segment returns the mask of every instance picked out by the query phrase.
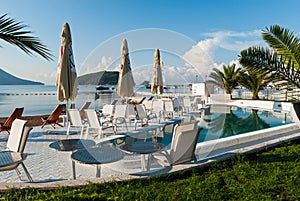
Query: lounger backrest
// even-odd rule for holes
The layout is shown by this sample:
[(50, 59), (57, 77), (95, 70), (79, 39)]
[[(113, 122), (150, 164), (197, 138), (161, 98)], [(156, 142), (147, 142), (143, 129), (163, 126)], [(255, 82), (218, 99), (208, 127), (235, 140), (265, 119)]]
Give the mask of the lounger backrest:
[(126, 110), (126, 118), (136, 118), (137, 113), (136, 112), (133, 104), (128, 104)]
[(147, 119), (147, 115), (145, 110), (142, 105), (136, 105), (136, 108), (138, 119), (142, 120), (143, 119)]
[(25, 142), (26, 144), (27, 135), (26, 136), (23, 134), (28, 134), (29, 133), (24, 133), (24, 131), (27, 121), (25, 120), (17, 119), (16, 118), (12, 124), (10, 135), (9, 135), (7, 143), (7, 149), (11, 151), (18, 152), (20, 152), (24, 150)]
[(114, 105), (112, 105), (106, 104), (108, 105), (104, 105), (102, 111), (103, 114), (106, 115), (113, 116), (114, 109)]
[(86, 102), (82, 105), (82, 106), (79, 111), (80, 111), (80, 115), (83, 120), (85, 117), (85, 111), (84, 110), (88, 109), (91, 104), (91, 103), (92, 102), (88, 101)]
[(195, 159), (195, 154), (194, 154), (198, 138), (200, 132), (200, 128), (197, 127), (197, 122), (186, 122), (188, 123), (184, 123), (175, 126), (171, 145), (171, 150), (170, 155), (172, 160), (172, 164), (174, 165), (190, 161), (194, 159)]
[(79, 110), (77, 109), (69, 109), (67, 110), (69, 119), (71, 123), (71, 125), (76, 126), (82, 126), (82, 121)]
[(9, 127), (11, 127), (14, 120), (16, 119), (20, 119), (22, 116), (22, 114), (24, 110), (24, 108), (15, 108), (13, 112), (11, 114), (6, 120), (3, 125), (3, 127), (11, 128)]
[(88, 123), (91, 128), (100, 128), (100, 125), (98, 117), (96, 111), (91, 109), (86, 109), (85, 112)]
[(114, 118), (124, 117), (124, 119), (126, 115), (127, 105), (116, 105), (115, 108)]
[(157, 113), (164, 111), (164, 102), (161, 100), (154, 100), (152, 104), (152, 112)]
[(149, 111), (153, 109), (152, 108), (153, 100), (145, 100), (144, 99), (143, 104), (147, 111), (148, 109)]
[(31, 127), (25, 126), (25, 127), (23, 131), (22, 140), (19, 148), (19, 152), (23, 153), (23, 151), (24, 151), (28, 136), (30, 132), (33, 128)]
[(165, 110), (165, 111), (169, 112), (173, 112), (174, 110), (173, 101), (171, 100), (167, 100), (164, 102)]
[(185, 112), (189, 112), (191, 109), (191, 105), (192, 107), (191, 102), (191, 101), (189, 97), (184, 97), (183, 99), (183, 103), (185, 110), (188, 110)]
[(65, 106), (64, 104), (61, 104), (57, 105), (55, 109), (53, 111), (48, 118), (49, 121), (55, 121), (59, 119), (59, 117), (61, 114)]

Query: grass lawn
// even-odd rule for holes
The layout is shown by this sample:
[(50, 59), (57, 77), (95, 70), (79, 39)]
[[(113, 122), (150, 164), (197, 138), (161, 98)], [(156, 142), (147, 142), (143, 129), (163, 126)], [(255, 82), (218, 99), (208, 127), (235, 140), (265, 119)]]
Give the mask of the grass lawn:
[(245, 156), (241, 155), (227, 160), (214, 163), (204, 167), (197, 167), (187, 170), (163, 176), (117, 182), (109, 182), (101, 184), (90, 184), (82, 187), (66, 188), (62, 188), (47, 191), (32, 189), (26, 189), (22, 190), (16, 189), (12, 189), (0, 195), (0, 200), (207, 200), (300, 200), (300, 140), (289, 142), (260, 152)]

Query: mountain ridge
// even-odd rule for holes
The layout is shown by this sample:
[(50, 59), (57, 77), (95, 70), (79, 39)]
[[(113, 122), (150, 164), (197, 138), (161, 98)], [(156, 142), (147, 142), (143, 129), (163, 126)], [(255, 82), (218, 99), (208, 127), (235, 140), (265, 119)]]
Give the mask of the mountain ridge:
[(7, 72), (0, 68), (0, 85), (44, 85), (44, 83), (40, 82), (32, 81), (24, 79), (19, 78)]

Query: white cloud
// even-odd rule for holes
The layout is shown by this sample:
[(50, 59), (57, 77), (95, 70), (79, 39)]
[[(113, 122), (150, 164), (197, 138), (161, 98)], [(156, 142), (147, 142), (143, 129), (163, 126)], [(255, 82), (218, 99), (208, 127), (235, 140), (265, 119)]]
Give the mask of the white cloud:
[(102, 56), (101, 59), (97, 65), (93, 66), (88, 66), (87, 63), (84, 67), (84, 69), (81, 69), (80, 74), (84, 74), (97, 72), (107, 70), (112, 63), (112, 58), (110, 57)]
[(41, 82), (45, 83), (47, 85), (55, 85), (56, 79), (57, 71), (53, 71), (50, 73), (38, 73), (36, 74), (34, 79), (38, 81), (42, 80)]
[(241, 50), (245, 49), (251, 46), (260, 45), (264, 44), (261, 37), (261, 32), (257, 30), (253, 30), (255, 31), (245, 32), (221, 31), (209, 33), (203, 35), (210, 38), (200, 41), (183, 55), (182, 57), (186, 62), (186, 66), (193, 66), (197, 71), (203, 77), (207, 76), (214, 67), (218, 68), (223, 65), (228, 65), (231, 61), (236, 59), (239, 54)]

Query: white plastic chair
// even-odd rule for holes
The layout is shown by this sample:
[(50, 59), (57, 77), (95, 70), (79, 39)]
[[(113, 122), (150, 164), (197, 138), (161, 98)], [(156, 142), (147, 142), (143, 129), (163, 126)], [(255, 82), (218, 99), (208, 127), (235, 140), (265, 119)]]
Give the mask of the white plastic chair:
[(157, 119), (159, 123), (163, 117), (164, 111), (164, 102), (161, 100), (154, 100), (152, 104), (152, 110), (150, 115), (148, 115), (150, 119), (156, 118), (156, 121)]
[(143, 103), (142, 103), (145, 108), (145, 110), (148, 116), (151, 112), (152, 108), (153, 100), (144, 100)]
[(85, 120), (86, 119), (85, 112), (84, 110), (88, 109), (91, 104), (91, 102), (90, 101), (86, 101), (79, 110), (80, 114), (82, 120)]
[(11, 130), (8, 139), (5, 151), (1, 151), (0, 154), (0, 162), (1, 164), (0, 171), (6, 171), (15, 169), (21, 181), (21, 174), (19, 170), (18, 169), (19, 164), (21, 164), (24, 170), (26, 175), (30, 182), (33, 182), (32, 178), (29, 173), (23, 162), (26, 158), (26, 154), (22, 152), (24, 151), (28, 135), (32, 128), (26, 126), (27, 122), (26, 120), (15, 119), (12, 124)]
[(69, 120), (67, 128), (67, 136), (69, 136), (71, 128), (75, 129), (76, 130), (80, 130), (80, 138), (82, 138), (84, 129), (85, 127), (82, 122), (82, 121), (79, 110), (77, 109), (68, 109), (67, 111)]
[(107, 104), (108, 105), (104, 105), (102, 111), (101, 109), (100, 117), (100, 121), (101, 125), (106, 124), (110, 125), (111, 126), (112, 126), (112, 122), (114, 113), (115, 105), (111, 105)]
[(183, 100), (184, 112), (187, 113), (191, 112), (192, 110), (192, 105), (189, 97), (184, 97)]
[(171, 100), (165, 100), (164, 103), (164, 109), (165, 107), (164, 114), (164, 118), (167, 119), (173, 119), (174, 114), (174, 110), (173, 101)]
[(135, 125), (135, 131), (136, 129), (137, 125), (140, 121), (141, 125), (141, 126), (148, 125), (148, 117), (145, 110), (142, 105), (135, 105), (137, 116), (136, 114)]
[(85, 138), (87, 138), (87, 134), (88, 135), (90, 130), (93, 129), (97, 130), (98, 132), (96, 136), (93, 136), (95, 137), (93, 138), (98, 137), (98, 139), (103, 138), (102, 126), (101, 125), (99, 121), (99, 119), (95, 110), (90, 109), (86, 109), (85, 112), (86, 117), (87, 119), (88, 125)]
[(155, 157), (159, 163), (165, 166), (179, 164), (191, 161), (196, 161), (195, 151), (199, 134), (201, 129), (197, 126), (197, 121), (193, 122), (181, 123), (180, 125), (176, 125), (174, 129), (171, 145), (171, 149), (168, 151), (164, 151), (160, 153), (166, 157), (167, 161), (163, 160), (159, 156), (155, 156)]
[(129, 105), (116, 105), (115, 107), (115, 111), (113, 117), (113, 126), (115, 134), (117, 134), (117, 131), (119, 127), (119, 125), (123, 125), (124, 127), (124, 124), (127, 132), (128, 130), (128, 129), (126, 121), (126, 113), (128, 106)]

